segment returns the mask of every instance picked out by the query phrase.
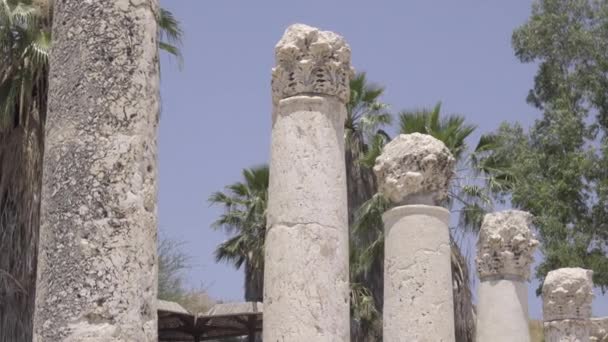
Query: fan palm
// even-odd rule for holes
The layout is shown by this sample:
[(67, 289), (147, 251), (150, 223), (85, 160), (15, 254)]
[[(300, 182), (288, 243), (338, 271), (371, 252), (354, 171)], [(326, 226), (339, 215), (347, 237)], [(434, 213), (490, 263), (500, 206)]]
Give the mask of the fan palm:
[[(31, 340), (36, 270), (42, 166), (44, 146), (44, 128), (46, 116), (49, 54), (52, 41), (51, 30), (53, 0), (0, 0), (0, 341), (24, 341)], [(179, 57), (179, 44), (182, 34), (178, 21), (167, 10), (159, 11), (158, 21), (162, 40), (158, 48)]]
[(237, 182), (226, 187), (225, 191), (215, 192), (209, 198), (210, 204), (221, 205), (225, 208), (225, 212), (213, 223), (212, 228), (222, 229), (233, 236), (218, 246), (215, 251), (216, 260), (230, 263), (239, 270), (244, 265), (245, 273), (245, 300), (250, 301), (263, 301), (263, 293), (264, 248), (266, 228), (266, 214), (269, 179), (269, 170), (267, 165), (243, 170), (243, 182)]
[(358, 268), (356, 261), (361, 248), (378, 239), (378, 231), (382, 231), (382, 224), (373, 226), (365, 230), (356, 230), (352, 229), (355, 218), (355, 212), (359, 207), (373, 196), (376, 191), (376, 179), (370, 167), (360, 163), (360, 159), (365, 155), (373, 142), (380, 139), (388, 139), (388, 135), (381, 128), (391, 124), (392, 118), (387, 105), (380, 101), (384, 88), (369, 82), (365, 73), (357, 73), (350, 83), (350, 99), (347, 105), (347, 115), (344, 126), (345, 130), (345, 156), (347, 183), (347, 195), (350, 231), (351, 257), (351, 304), (352, 318), (351, 341), (376, 340), (381, 334), (381, 325), (377, 323), (380, 315), (371, 313), (377, 312), (377, 303), (382, 303), (383, 281), (383, 259), (373, 259), (373, 267), (364, 273), (357, 272)]
[[(458, 208), (460, 231), (474, 231), (480, 226), (483, 216), (491, 207), (490, 193), (504, 187), (508, 176), (505, 160), (499, 160), (490, 152), (499, 147), (499, 141), (492, 136), (482, 136), (473, 152), (466, 154), (468, 148), (466, 141), (477, 127), (466, 123), (464, 117), (456, 115), (441, 116), (441, 104), (439, 103), (431, 110), (425, 109), (413, 111), (402, 111), (399, 115), (399, 134), (421, 133), (430, 135), (445, 143), (456, 159), (460, 168), (452, 182), (447, 205), (451, 207), (456, 204)], [(452, 268), (457, 341), (473, 341), (474, 324), (472, 301), (469, 280), (468, 264), (462, 254), (455, 240), (452, 237)], [(382, 230), (376, 227), (381, 227), (381, 214), (391, 206), (378, 192), (358, 209), (354, 226), (355, 231), (374, 229), (377, 239), (362, 248), (356, 263), (360, 273), (364, 273), (373, 267), (373, 260), (382, 259), (384, 238)], [(381, 154), (383, 146), (390, 140), (383, 136), (377, 136), (372, 141), (366, 154), (361, 158), (361, 162), (368, 167), (372, 167), (376, 159)], [(480, 176), (484, 181), (479, 181)]]

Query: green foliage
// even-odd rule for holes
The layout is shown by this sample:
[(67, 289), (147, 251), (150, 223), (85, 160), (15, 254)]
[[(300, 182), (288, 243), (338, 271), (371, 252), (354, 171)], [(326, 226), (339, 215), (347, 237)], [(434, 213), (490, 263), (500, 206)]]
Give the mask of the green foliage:
[(43, 111), (46, 107), (46, 82), (48, 67), (48, 59), (50, 48), (50, 22), (39, 9), (32, 5), (30, 1), (18, 1), (0, 0), (0, 131), (24, 122), (34, 106)]
[(441, 103), (437, 103), (432, 110), (424, 109), (416, 111), (402, 111), (399, 115), (399, 125), (401, 134), (421, 133), (431, 135), (444, 143), (452, 153), (457, 160), (461, 159), (462, 155), (466, 150), (466, 140), (477, 126), (465, 123), (465, 118), (460, 115), (451, 115), (440, 117)]
[(492, 153), (490, 161), (511, 160), (511, 167), (503, 179), (507, 185), (502, 190), (503, 195), (509, 196), (513, 205), (531, 212), (537, 218), (535, 223), (542, 243), (541, 248), (545, 258), (537, 270), (537, 276), (542, 280), (548, 271), (556, 268), (574, 266), (594, 269), (594, 284), (604, 290), (608, 288), (608, 143), (607, 137), (608, 127), (608, 0), (541, 0), (534, 3), (531, 18), (513, 33), (513, 45), (516, 55), (523, 63), (536, 62), (539, 66), (528, 101), (542, 111), (542, 117), (526, 132), (517, 125), (504, 125), (496, 132), (505, 147)]
[(350, 98), (347, 107), (347, 117), (344, 124), (347, 143), (353, 135), (360, 134), (366, 139), (373, 137), (377, 132), (379, 128), (392, 123), (392, 117), (388, 111), (388, 105), (379, 101), (380, 97), (384, 91), (384, 88), (368, 82), (365, 72), (361, 72), (356, 74), (350, 83)]
[(238, 269), (245, 265), (245, 300), (261, 300), (263, 285), (264, 251), (266, 228), (266, 215), (269, 180), (269, 170), (267, 164), (249, 169), (243, 169), (243, 182), (237, 182), (227, 186), (223, 192), (215, 192), (209, 198), (209, 202), (213, 205), (222, 205), (225, 210), (211, 226), (215, 229), (222, 229), (233, 236), (218, 246), (215, 251), (215, 257), (217, 262), (221, 261), (230, 263)]
[[(43, 120), (46, 114), (46, 103), (49, 56), (52, 42), (51, 35), (52, 10), (45, 9), (29, 0), (0, 0), (0, 130), (23, 124), (29, 117), (34, 108), (39, 112)], [(182, 57), (179, 49), (183, 35), (179, 22), (167, 9), (161, 9), (158, 15), (157, 22), (159, 30), (159, 49), (177, 57), (181, 65)]]

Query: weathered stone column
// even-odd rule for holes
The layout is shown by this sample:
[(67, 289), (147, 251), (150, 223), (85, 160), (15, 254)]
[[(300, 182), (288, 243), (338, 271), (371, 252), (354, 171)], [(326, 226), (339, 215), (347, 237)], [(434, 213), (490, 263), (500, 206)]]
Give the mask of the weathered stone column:
[(97, 0), (93, 1), (55, 1), (53, 33), (53, 48), (50, 62), (49, 99), (42, 193), (40, 243), (34, 328), (36, 342), (106, 342), (140, 342), (157, 341), (156, 289), (157, 285), (156, 258), (156, 133), (159, 111), (159, 72), (156, 16), (159, 10), (157, 0), (122, 1)]
[(592, 271), (580, 268), (561, 268), (548, 273), (545, 279), (542, 290), (543, 302), (544, 334), (545, 342), (586, 342), (590, 341), (592, 302), (594, 296), (593, 292)]
[(527, 293), (527, 285), (534, 251), (538, 243), (530, 229), (532, 217), (529, 213), (516, 210), (509, 210), (485, 215), (479, 234), (476, 260), (480, 282), (478, 290), (477, 320), (476, 329), (477, 341), (483, 341), (510, 342), (517, 341), (525, 342), (530, 341)]
[(381, 156), (377, 158), (374, 170), (378, 179), (379, 189), (383, 196), (398, 206), (387, 211), (383, 216), (385, 235), (385, 249), (383, 333), (384, 341), (390, 342), (399, 341), (442, 341), (446, 342), (455, 340), (450, 241), (448, 226), (449, 211), (437, 205), (446, 197), (448, 185), (453, 172), (454, 159), (444, 144), (431, 136), (415, 133), (407, 135), (401, 135), (385, 146)]
[(336, 342), (349, 340), (349, 307), (348, 234), (343, 127), (346, 114), (345, 104), (349, 98), (349, 83), (352, 73), (350, 62), (350, 49), (342, 37), (304, 25), (293, 25), (288, 28), (276, 47), (276, 65), (272, 74), (273, 107), (272, 134), (265, 262), (263, 341), (316, 342)]

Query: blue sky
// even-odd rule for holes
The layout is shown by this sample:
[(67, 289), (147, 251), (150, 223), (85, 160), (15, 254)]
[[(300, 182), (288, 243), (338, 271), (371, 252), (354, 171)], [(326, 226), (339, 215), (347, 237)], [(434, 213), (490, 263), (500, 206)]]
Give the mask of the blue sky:
[[(530, 12), (531, 1), (447, 1), (429, 0), (407, 1), (310, 0), (306, 1), (161, 0), (161, 4), (179, 19), (185, 32), (183, 51), (185, 63), (180, 72), (174, 59), (163, 57), (161, 90), (163, 107), (160, 129), (160, 173), (159, 214), (161, 231), (168, 237), (186, 242), (183, 249), (192, 256), (194, 266), (187, 276), (191, 286), (205, 286), (213, 297), (228, 300), (241, 300), (243, 293), (243, 274), (227, 265), (214, 263), (212, 254), (215, 246), (227, 238), (223, 233), (212, 231), (209, 227), (222, 209), (208, 206), (207, 199), (212, 192), (240, 179), (241, 169), (266, 162), (269, 154), (271, 106), (270, 71), (274, 63), (274, 46), (290, 23), (303, 23), (342, 34), (351, 45), (354, 67), (359, 71), (366, 71), (369, 79), (385, 86), (384, 102), (389, 103), (394, 112), (404, 109), (432, 106), (442, 100), (444, 113), (459, 113), (478, 126), (472, 145), (481, 133), (495, 130), (502, 121), (517, 121), (528, 127), (540, 114), (524, 102), (532, 83), (536, 66), (520, 64), (514, 56), (510, 43), (512, 31), (526, 20)], [(540, 300), (533, 293), (537, 284), (530, 284), (530, 316), (537, 318), (541, 316)], [(598, 296), (594, 303), (594, 315), (608, 315), (608, 297)]]

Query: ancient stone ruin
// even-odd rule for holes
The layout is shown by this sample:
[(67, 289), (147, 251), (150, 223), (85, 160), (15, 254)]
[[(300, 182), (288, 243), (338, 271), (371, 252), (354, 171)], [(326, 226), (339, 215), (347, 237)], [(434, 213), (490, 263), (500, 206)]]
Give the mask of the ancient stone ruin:
[(515, 210), (487, 214), (484, 218), (479, 234), (476, 260), (480, 282), (478, 289), (477, 322), (477, 338), (481, 341), (531, 341), (528, 329), (528, 283), (530, 272), (530, 267), (533, 260), (533, 254), (538, 243), (534, 238), (530, 229), (532, 217), (529, 213)]
[(450, 240), (448, 228), (449, 210), (434, 204), (444, 199), (447, 193), (447, 186), (453, 172), (454, 159), (444, 144), (431, 136), (414, 133), (410, 135), (401, 135), (385, 146), (382, 155), (377, 158), (374, 170), (378, 179), (380, 192), (398, 206), (387, 211), (383, 216), (385, 228), (385, 271), (383, 324), (385, 341), (453, 341), (455, 337), (453, 299), (451, 277), (451, 260)]
[[(130, 12), (137, 40), (148, 42), (133, 49), (134, 59), (113, 58), (95, 59), (99, 42), (91, 41), (87, 46), (73, 45), (73, 37), (58, 35), (53, 59), (75, 60), (69, 70), (52, 70), (50, 88), (55, 94), (50, 104), (45, 166), (35, 327), (36, 342), (157, 341), (156, 262), (156, 133), (158, 108), (158, 76), (155, 34), (146, 25), (154, 20), (152, 10), (124, 2), (124, 11)], [(288, 28), (275, 48), (276, 65), (272, 72), (272, 131), (264, 281), (263, 340), (270, 342), (345, 342), (350, 340), (349, 274), (349, 236), (344, 141), (344, 123), (353, 72), (350, 47), (340, 35), (297, 23)], [(374, 167), (380, 192), (392, 205), (383, 215), (385, 239), (383, 336), (385, 341), (455, 342), (455, 336), (449, 225), (450, 213), (444, 206), (456, 161), (444, 143), (429, 135), (414, 133), (398, 136), (385, 146)], [(532, 232), (532, 215), (522, 211), (511, 210), (486, 214), (479, 236), (476, 259), (479, 276), (477, 323), (477, 341), (529, 342), (527, 292), (533, 255), (538, 243)], [(608, 330), (603, 320), (591, 321), (592, 272), (578, 267), (550, 271), (543, 286), (545, 341), (590, 341)], [(199, 337), (209, 333), (202, 319), (219, 322), (213, 312), (198, 316), (166, 302), (162, 315), (176, 321), (184, 331), (199, 328)], [(56, 20), (72, 22), (90, 15), (66, 1)], [(253, 312), (239, 312), (252, 320), (243, 326), (252, 341), (263, 314), (256, 304)], [(162, 329), (176, 333), (170, 324)], [(76, 88), (83, 75), (88, 80)], [(108, 23), (112, 20), (111, 11), (106, 14)]]
[(545, 341), (550, 342), (560, 342), (564, 341), (583, 342), (590, 340), (591, 324), (591, 304), (594, 296), (593, 292), (592, 271), (580, 268), (562, 268), (548, 273), (542, 288)]

